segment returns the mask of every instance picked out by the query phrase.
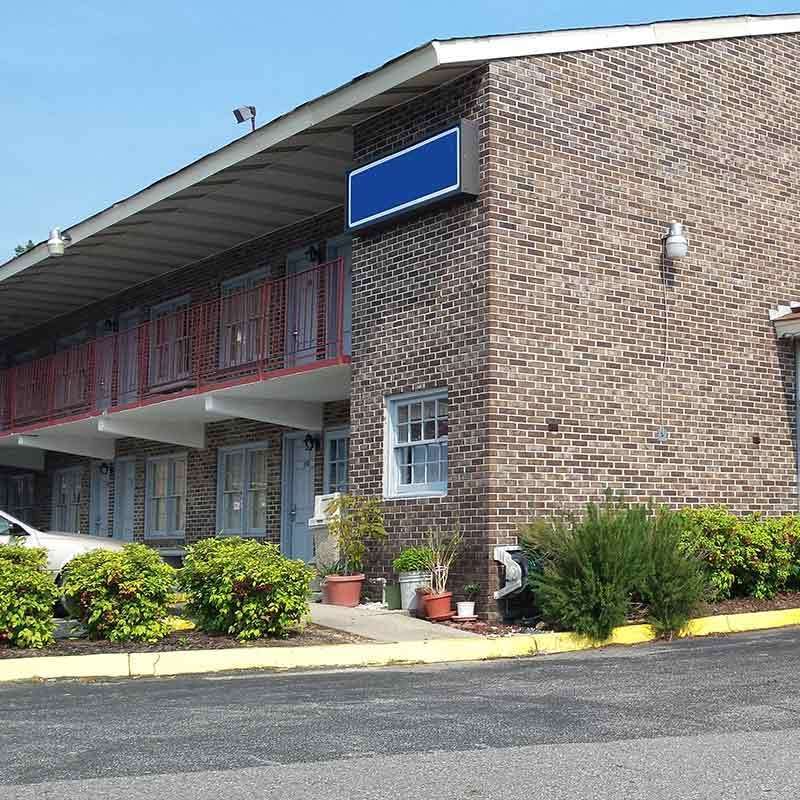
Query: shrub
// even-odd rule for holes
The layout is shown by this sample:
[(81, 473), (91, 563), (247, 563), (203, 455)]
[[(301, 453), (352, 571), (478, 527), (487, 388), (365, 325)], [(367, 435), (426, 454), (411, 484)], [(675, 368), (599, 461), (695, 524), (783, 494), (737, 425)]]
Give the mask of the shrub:
[(37, 548), (29, 548), (10, 544), (0, 546), (0, 641), (22, 648), (40, 648), (54, 641), (53, 611), (58, 592), (53, 578), (46, 568), (46, 550)]
[(263, 544), (251, 539), (231, 537), (205, 539), (187, 548), (184, 565), (179, 574), (179, 584), (188, 596), (187, 610), (195, 617), (200, 627), (206, 631), (236, 635), (241, 641), (266, 637), (286, 638), (309, 613), (308, 599), (314, 571), (301, 561), (285, 558), (275, 544)]
[(411, 546), (403, 549), (393, 561), (392, 566), (396, 573), (426, 571), (431, 558), (431, 552), (429, 547), (425, 546)]
[(63, 572), (62, 586), (67, 606), (86, 626), (90, 637), (114, 642), (133, 641), (153, 642), (163, 638), (169, 632), (168, 617), (169, 605), (174, 596), (175, 570), (163, 561), (155, 551), (143, 544), (127, 544), (122, 551), (95, 550), (77, 556), (68, 563)]
[(800, 540), (800, 516), (792, 515), (769, 518), (754, 514), (739, 518), (722, 505), (684, 509), (685, 531), (682, 540), (682, 549), (700, 560), (712, 589), (714, 599), (723, 599), (735, 596), (752, 596), (758, 598), (768, 598), (787, 587), (790, 580), (796, 578)]
[(597, 641), (607, 639), (614, 627), (624, 623), (631, 604), (631, 593), (645, 572), (643, 549), (650, 522), (650, 508), (643, 505), (627, 505), (608, 496), (604, 503), (587, 505), (583, 516), (571, 515), (536, 521), (523, 529), (522, 536), (526, 549), (542, 566), (541, 572), (534, 572), (529, 578), (540, 610), (548, 621)]
[(644, 571), (637, 587), (642, 600), (648, 606), (646, 619), (660, 636), (670, 637), (684, 629), (706, 590), (706, 582), (700, 562), (692, 556), (684, 553), (681, 546), (684, 534), (685, 523), (680, 514), (659, 508), (652, 516), (652, 523), (644, 539), (643, 556)]

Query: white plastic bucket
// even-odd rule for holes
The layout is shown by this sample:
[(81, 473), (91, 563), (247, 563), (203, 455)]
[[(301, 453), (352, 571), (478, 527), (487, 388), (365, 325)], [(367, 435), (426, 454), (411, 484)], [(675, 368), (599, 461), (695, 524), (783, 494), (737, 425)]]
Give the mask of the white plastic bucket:
[(426, 586), (430, 584), (430, 573), (420, 571), (415, 572), (404, 572), (399, 574), (399, 580), (401, 596), (401, 609), (415, 613), (417, 609), (417, 598), (416, 589)]
[(457, 615), (462, 618), (474, 616), (475, 610), (475, 601), (462, 601), (457, 603)]

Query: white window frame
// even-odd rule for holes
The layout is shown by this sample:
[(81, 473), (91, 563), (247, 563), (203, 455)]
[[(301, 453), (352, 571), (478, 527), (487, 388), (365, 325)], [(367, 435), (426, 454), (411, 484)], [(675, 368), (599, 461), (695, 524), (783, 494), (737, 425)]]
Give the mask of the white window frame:
[[(36, 506), (35, 485), (35, 474), (31, 472), (16, 473), (0, 477), (0, 508), (11, 515), (25, 523), (32, 525)], [(18, 481), (30, 484), (30, 505), (13, 505), (11, 501), (12, 484)], [(27, 491), (23, 488), (23, 494)]]
[[(176, 452), (162, 455), (149, 457), (146, 462), (145, 489), (145, 539), (179, 539), (185, 537), (185, 528), (188, 505), (188, 461), (186, 452)], [(152, 473), (153, 465), (171, 461), (183, 461), (184, 467), (185, 481), (183, 499), (183, 514), (184, 528), (180, 530), (170, 531), (155, 530), (152, 523), (152, 504), (153, 500), (152, 487)], [(181, 495), (173, 495), (178, 497)]]
[[(51, 529), (57, 531), (80, 533), (80, 523), (81, 507), (83, 499), (83, 466), (78, 465), (55, 470), (52, 475), (51, 482)], [(77, 482), (78, 494), (77, 495), (78, 501), (76, 506), (74, 530), (67, 530), (67, 526), (57, 519), (56, 508), (56, 497), (55, 489), (56, 483), (67, 476), (72, 476)]]
[[(262, 441), (218, 448), (217, 454), (216, 526), (218, 535), (227, 536), (262, 537), (266, 535), (266, 518), (262, 528), (243, 527), (239, 529), (223, 528), (224, 469), (226, 456), (237, 453), (243, 453), (242, 482), (242, 505), (241, 512), (242, 520), (246, 522), (250, 519), (250, 453), (257, 451), (268, 451), (272, 448), (269, 441)], [(268, 481), (267, 492), (271, 488)]]
[[(330, 479), (330, 471), (331, 461), (329, 449), (330, 442), (343, 439), (348, 442), (347, 449), (347, 458), (345, 462), (345, 467), (347, 482), (349, 484), (350, 430), (349, 425), (325, 430), (324, 435), (324, 449), (323, 468), (324, 472), (323, 485), (323, 490), (325, 494), (342, 490), (332, 487)], [(343, 490), (347, 491), (347, 487)]]
[[(447, 496), (448, 475), (441, 481), (431, 483), (406, 485), (400, 483), (399, 471), (396, 454), (399, 448), (407, 446), (438, 443), (447, 445), (448, 435), (429, 440), (423, 439), (417, 442), (401, 443), (397, 441), (397, 414), (399, 406), (411, 402), (442, 399), (449, 400), (447, 388), (407, 393), (386, 397), (384, 411), (385, 417), (384, 434), (384, 499), (403, 499)], [(448, 403), (448, 430), (449, 428), (449, 401)], [(449, 472), (449, 459), (446, 467)]]

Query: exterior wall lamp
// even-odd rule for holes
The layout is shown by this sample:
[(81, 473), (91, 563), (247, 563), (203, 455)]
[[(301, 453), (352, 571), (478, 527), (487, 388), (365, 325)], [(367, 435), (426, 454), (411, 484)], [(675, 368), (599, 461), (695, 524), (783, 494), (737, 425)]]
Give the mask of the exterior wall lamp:
[(674, 221), (669, 223), (666, 233), (662, 236), (665, 257), (670, 260), (679, 259), (686, 257), (688, 253), (688, 240), (684, 232), (684, 227), (682, 223)]
[(319, 437), (311, 434), (312, 433), (307, 433), (303, 440), (304, 447), (306, 451), (310, 452), (319, 450), (321, 442)]
[(47, 245), (49, 255), (57, 257), (63, 256), (66, 246), (72, 243), (72, 239), (69, 233), (62, 233), (58, 227), (51, 230)]

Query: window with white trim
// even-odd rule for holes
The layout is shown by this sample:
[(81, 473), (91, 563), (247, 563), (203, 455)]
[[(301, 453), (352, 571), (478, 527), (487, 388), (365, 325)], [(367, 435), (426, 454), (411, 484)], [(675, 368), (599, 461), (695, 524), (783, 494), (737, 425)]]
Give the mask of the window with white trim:
[(218, 449), (217, 529), (220, 533), (232, 535), (262, 535), (266, 533), (268, 493), (269, 443), (262, 442)]
[(155, 538), (182, 538), (185, 533), (186, 485), (187, 457), (185, 453), (181, 453), (148, 458), (147, 466), (146, 519), (145, 536)]
[(396, 497), (444, 495), (447, 491), (448, 445), (448, 400), (446, 391), (439, 391), (404, 395), (387, 399), (387, 449), (385, 469), (385, 492), (387, 497)]
[(72, 467), (57, 470), (53, 473), (52, 484), (52, 504), (51, 527), (55, 531), (79, 533), (79, 517), (81, 498), (82, 467)]
[(324, 435), (325, 448), (324, 457), (324, 493), (341, 492), (348, 492), (348, 474), (349, 442), (350, 432), (348, 428), (340, 428), (326, 431)]
[(21, 521), (32, 524), (35, 504), (34, 497), (34, 476), (31, 472), (7, 477), (0, 478), (0, 508)]

